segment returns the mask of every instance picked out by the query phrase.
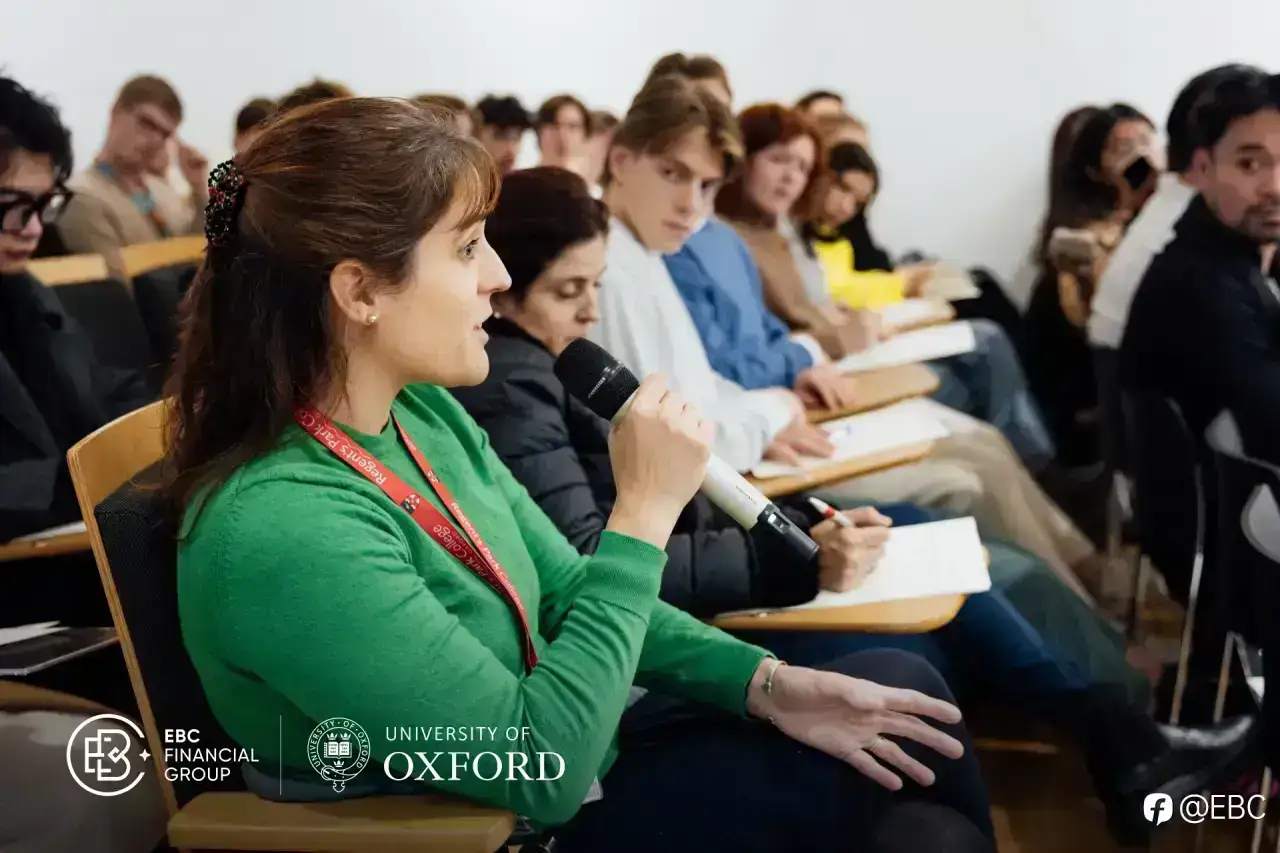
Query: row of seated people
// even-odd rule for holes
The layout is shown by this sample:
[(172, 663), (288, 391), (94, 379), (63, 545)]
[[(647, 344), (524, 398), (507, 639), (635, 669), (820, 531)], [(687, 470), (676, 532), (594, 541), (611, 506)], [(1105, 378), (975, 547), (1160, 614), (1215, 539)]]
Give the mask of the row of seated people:
[[(1164, 530), (1157, 536), (1144, 535), (1142, 544), (1178, 599), (1204, 612), (1199, 640), (1192, 649), (1192, 678), (1207, 684), (1217, 681), (1223, 634), (1238, 629), (1265, 646), (1274, 624), (1268, 602), (1274, 601), (1273, 571), (1252, 568), (1257, 543), (1241, 552), (1229, 550), (1242, 513), (1224, 476), (1232, 466), (1220, 454), (1237, 455), (1273, 472), (1280, 459), (1276, 428), (1280, 425), (1280, 303), (1275, 246), (1280, 236), (1280, 77), (1255, 67), (1232, 64), (1208, 70), (1188, 83), (1174, 102), (1167, 123), (1167, 169), (1144, 183), (1138, 200), (1111, 209), (1089, 194), (1073, 196), (1065, 225), (1095, 236), (1061, 266), (1061, 293), (1080, 293), (1079, 326), (1072, 326), (1084, 375), (1096, 371), (1097, 406), (1105, 421), (1121, 420), (1120, 440), (1112, 444), (1110, 464), (1147, 474), (1152, 483), (1139, 493), (1141, 514)], [(1198, 509), (1178, 486), (1183, 473), (1143, 463), (1142, 436), (1131, 436), (1126, 411), (1149, 399), (1160, 399), (1182, 424), (1192, 449), (1184, 467), (1197, 472), (1202, 505)], [(1205, 526), (1203, 580), (1194, 572), (1197, 520)], [(1234, 443), (1214, 439), (1212, 425), (1225, 417), (1234, 425)], [(1279, 758), (1273, 727), (1265, 726), (1263, 754), (1271, 765)]]
[[(1197, 75), (1177, 94), (1165, 123), (1166, 148), (1157, 147), (1154, 122), (1128, 104), (1081, 107), (1062, 119), (1052, 143), (1048, 209), (1027, 278), (1033, 279), (1022, 344), (1028, 377), (1065, 465), (1102, 463), (1107, 486), (1113, 471), (1133, 471), (1140, 456), (1124, 411), (1144, 398), (1160, 398), (1175, 406), (1192, 438), (1205, 506), (1199, 513), (1180, 487), (1183, 465), (1158, 473), (1143, 491), (1141, 513), (1163, 528), (1141, 543), (1176, 599), (1191, 605), (1198, 516), (1208, 520), (1209, 533), (1202, 547), (1213, 570), (1216, 506), (1213, 455), (1204, 433), (1217, 416), (1229, 411), (1242, 433), (1242, 453), (1275, 465), (1274, 428), (1279, 397), (1270, 373), (1277, 345), (1275, 262), (1272, 255), (1277, 198), (1275, 182), (1274, 77), (1256, 67), (1228, 63)], [(1231, 566), (1211, 571), (1204, 610), (1214, 621), (1196, 639), (1192, 664), (1201, 688), (1201, 704), (1211, 704), (1227, 615), (1215, 611), (1224, 603), (1217, 582), (1230, 584)]]
[[(154, 75), (140, 75), (124, 83), (110, 109), (104, 141), (91, 166), (70, 178), (68, 185), (73, 192), (56, 228), (46, 233), (36, 255), (87, 253), (103, 254), (115, 276), (124, 278), (118, 252), (124, 246), (203, 232), (209, 164), (205, 155), (177, 135), (184, 117), (184, 104), (171, 83)], [(532, 114), (512, 96), (485, 96), (473, 109), (458, 97), (440, 94), (415, 95), (413, 101), (448, 116), (464, 134), (478, 137), (505, 172), (514, 167), (525, 131), (536, 130), (541, 164), (567, 167), (597, 181), (616, 118), (606, 111), (591, 111), (575, 95), (563, 94), (549, 98)], [(339, 83), (318, 79), (300, 86), (277, 100), (255, 96), (238, 111), (234, 123), (233, 148), (243, 152), (272, 117), (323, 99), (352, 96), (351, 90)]]
[[(214, 189), (234, 204), (210, 207), (210, 253), (187, 307), (190, 330), (172, 380), (178, 406), (170, 491), (187, 513), (180, 532), (180, 603), (188, 647), (217, 716), (237, 740), (274, 755), (278, 713), (300, 731), (338, 691), (379, 734), (396, 719), (535, 719), (576, 764), (573, 776), (537, 792), (471, 780), (443, 788), (511, 807), (561, 829), (568, 848), (596, 849), (606, 826), (653, 811), (657, 828), (685, 807), (707, 808), (706, 787), (696, 780), (636, 798), (674, 756), (694, 756), (708, 775), (740, 769), (762, 817), (753, 825), (704, 831), (776, 834), (811, 816), (814, 800), (788, 804), (768, 777), (753, 778), (742, 753), (778, 754), (777, 735), (702, 714), (700, 725), (721, 748), (665, 727), (609, 770), (603, 804), (578, 808), (597, 768), (603, 777), (615, 753), (610, 742), (639, 661), (639, 684), (741, 713), (769, 716), (783, 733), (833, 754), (845, 747), (802, 724), (818, 697), (855, 688), (801, 664), (892, 676), (847, 652), (888, 643), (886, 637), (749, 637), (793, 664), (659, 607), (643, 618), (657, 595), (697, 614), (802, 601), (821, 587), (848, 588), (873, 567), (890, 517), (906, 523), (938, 510), (976, 514), (984, 530), (1017, 544), (990, 543), (994, 591), (972, 597), (953, 624), (915, 642), (963, 690), (1033, 707), (1080, 738), (1118, 834), (1141, 831), (1135, 797), (1166, 785), (1196, 786), (1243, 742), (1238, 722), (1193, 749), (1187, 731), (1157, 727), (1145, 711), (1146, 688), (1070, 573), (1091, 548), (1033, 483), (1013, 447), (1034, 464), (1044, 445), (1006, 339), (990, 326), (976, 355), (936, 366), (964, 412), (937, 469), (855, 478), (827, 494), (841, 505), (907, 500), (927, 506), (854, 510), (852, 531), (790, 509), (822, 546), (814, 566), (786, 565), (690, 496), (708, 444), (743, 470), (763, 457), (825, 452), (797, 402), (840, 395), (828, 363), (869, 337), (859, 282), (832, 294), (808, 234), (846, 223), (794, 211), (809, 188), (821, 210), (838, 210), (849, 172), (797, 112), (771, 104), (746, 110), (738, 124), (714, 87), (678, 74), (658, 74), (646, 84), (617, 130), (608, 156), (603, 206), (582, 179), (556, 167), (510, 174), (499, 192), (493, 161), (420, 110), (377, 99), (340, 100), (271, 122)], [(396, 430), (405, 424), (491, 541), (533, 617), (526, 633), (542, 668), (523, 655), (505, 603), (466, 586), (464, 573), (414, 524), (286, 420), (295, 404), (314, 404), (415, 486), (423, 482)], [(698, 435), (688, 411), (665, 411), (651, 382), (652, 403), (608, 448), (608, 425), (572, 404), (549, 370), (555, 353), (580, 335), (598, 339), (640, 375), (666, 370), (672, 388), (703, 411), (714, 438)], [(404, 200), (355, 189), (361, 176), (325, 173), (324, 150), (362, 150), (367, 170), (412, 174), (424, 156), (450, 170), (448, 192), (419, 187), (422, 216), (405, 216)], [(939, 773), (938, 789), (952, 820), (989, 834), (980, 780), (959, 765)], [(876, 733), (849, 762), (876, 780), (886, 780), (884, 762), (920, 782), (933, 776)], [(877, 798), (816, 754), (804, 766), (833, 802), (872, 804)], [(329, 244), (292, 226), (339, 215), (310, 201), (325, 186), (339, 197), (376, 203), (340, 211), (346, 237)], [(285, 336), (304, 358), (271, 361), (276, 342), (255, 329), (318, 317), (309, 335)], [(344, 650), (314, 648), (315, 626), (336, 618), (362, 638)], [(365, 257), (372, 238), (393, 236), (402, 247), (396, 259)], [(472, 331), (492, 300), (503, 318), (488, 321), (487, 358)], [(270, 398), (270, 386), (304, 390), (266, 411), (245, 402)], [(755, 688), (778, 677), (787, 701), (774, 708)], [(845, 837), (849, 827), (808, 820), (815, 839)], [(454, 387), (485, 436), (440, 391), (417, 383)], [(40, 218), (17, 206), (25, 247)], [(290, 778), (291, 796), (315, 796), (314, 782)], [(217, 316), (245, 316), (245, 323), (211, 333)], [(282, 385), (273, 371), (314, 365)], [(327, 283), (305, 280), (316, 265), (331, 270)], [(331, 375), (329, 356), (342, 351), (345, 372)], [(733, 841), (688, 836), (686, 848)], [(306, 760), (286, 749), (285, 764), (300, 771)], [(268, 365), (241, 387), (247, 364)], [(572, 683), (592, 685), (587, 708)], [(227, 601), (220, 588), (255, 590)], [(404, 222), (434, 223), (423, 237)], [(410, 635), (419, 645), (389, 656)], [(659, 560), (642, 543), (667, 548)]]

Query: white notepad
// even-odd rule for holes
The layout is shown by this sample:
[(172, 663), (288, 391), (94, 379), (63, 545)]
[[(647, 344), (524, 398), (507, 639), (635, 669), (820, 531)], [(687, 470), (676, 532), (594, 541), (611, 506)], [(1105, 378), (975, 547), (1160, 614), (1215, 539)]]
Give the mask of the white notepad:
[(918, 363), (940, 358), (971, 352), (976, 348), (976, 341), (972, 328), (967, 322), (958, 321), (905, 332), (894, 336), (864, 351), (846, 356), (835, 365), (842, 372), (860, 372), (912, 363)]
[(793, 475), (821, 469), (833, 463), (913, 444), (945, 438), (949, 431), (937, 414), (937, 410), (926, 397), (903, 401), (880, 409), (853, 415), (821, 424), (820, 428), (827, 432), (837, 449), (831, 457), (803, 457), (799, 466), (764, 460), (754, 466), (751, 472), (755, 477), (763, 479)]
[(55, 621), (44, 622), (4, 628), (0, 628), (0, 646), (7, 645), (65, 630), (65, 626), (61, 626)]
[(12, 542), (40, 541), (64, 535), (88, 532), (85, 523), (81, 520), (35, 532), (15, 538)]
[(951, 318), (951, 312), (945, 300), (919, 298), (917, 299), (907, 299), (875, 309), (880, 316), (883, 326), (888, 330), (917, 326), (925, 323), (936, 322), (940, 319), (945, 322)]
[(925, 297), (955, 301), (980, 297), (981, 292), (968, 272), (952, 265), (943, 263), (935, 266), (934, 273), (919, 292)]
[(981, 593), (989, 590), (991, 585), (986, 556), (980, 540), (975, 520), (971, 516), (891, 529), (882, 558), (876, 568), (858, 587), (843, 593), (820, 591), (813, 601), (776, 611), (824, 609), (940, 595)]

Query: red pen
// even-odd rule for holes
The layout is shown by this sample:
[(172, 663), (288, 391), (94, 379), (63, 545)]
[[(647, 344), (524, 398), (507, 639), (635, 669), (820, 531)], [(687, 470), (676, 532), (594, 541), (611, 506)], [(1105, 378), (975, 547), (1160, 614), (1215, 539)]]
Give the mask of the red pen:
[(815, 497), (810, 496), (807, 499), (811, 506), (821, 514), (826, 519), (834, 521), (838, 526), (845, 527), (854, 527), (853, 522), (846, 516), (827, 503)]

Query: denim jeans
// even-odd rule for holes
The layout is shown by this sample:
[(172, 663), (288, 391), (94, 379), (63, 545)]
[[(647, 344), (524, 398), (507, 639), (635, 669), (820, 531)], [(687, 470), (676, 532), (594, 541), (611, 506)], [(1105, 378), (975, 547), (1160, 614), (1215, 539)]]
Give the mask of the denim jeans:
[[(1047, 637), (1041, 628), (1029, 621), (997, 584), (988, 592), (969, 596), (951, 623), (926, 634), (905, 635), (820, 632), (739, 632), (737, 636), (767, 648), (782, 659), (798, 665), (813, 665), (857, 651), (889, 647), (916, 653), (933, 664), (962, 699), (985, 699), (1019, 707), (1033, 716), (1058, 724), (1078, 742), (1103, 789), (1120, 772), (1154, 756), (1164, 747), (1163, 739), (1130, 681), (1133, 673), (1124, 663), (1123, 650), (1101, 621), (1067, 603), (1079, 600), (1040, 565), (1035, 588), (1046, 607), (1061, 611), (1070, 624), (1048, 622), (1056, 635)], [(1021, 552), (991, 544), (993, 578), (1017, 576), (1021, 567), (1005, 573), (997, 562), (1022, 559)], [(1019, 596), (1026, 580), (1017, 580)]]

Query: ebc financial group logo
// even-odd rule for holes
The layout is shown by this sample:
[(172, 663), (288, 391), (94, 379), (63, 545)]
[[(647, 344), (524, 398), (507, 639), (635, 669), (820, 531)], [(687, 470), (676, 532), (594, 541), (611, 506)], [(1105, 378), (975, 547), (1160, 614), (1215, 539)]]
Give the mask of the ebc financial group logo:
[(133, 789), (147, 773), (147, 762), (150, 756), (145, 747), (146, 739), (139, 727), (132, 720), (116, 714), (104, 713), (85, 719), (73, 731), (66, 746), (66, 761), (73, 779), (82, 789), (97, 796), (110, 797), (122, 795)]

